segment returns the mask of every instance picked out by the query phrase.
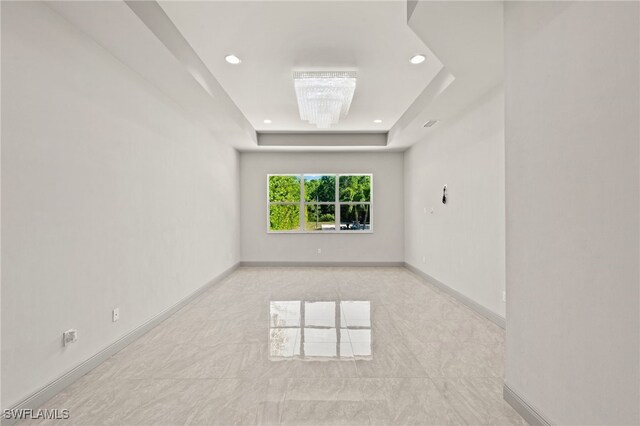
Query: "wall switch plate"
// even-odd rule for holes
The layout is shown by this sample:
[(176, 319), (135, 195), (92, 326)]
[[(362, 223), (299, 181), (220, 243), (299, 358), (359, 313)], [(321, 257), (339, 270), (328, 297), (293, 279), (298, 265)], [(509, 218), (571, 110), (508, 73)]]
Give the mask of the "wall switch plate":
[(75, 329), (71, 329), (66, 331), (63, 333), (63, 342), (64, 346), (66, 346), (77, 341), (78, 339), (78, 331)]
[(320, 248), (317, 249), (317, 254), (321, 254), (322, 253), (322, 249)]
[(506, 302), (506, 291), (503, 291), (502, 294), (502, 301), (505, 302)]
[(112, 312), (112, 322), (117, 322), (119, 319), (119, 308), (114, 308)]

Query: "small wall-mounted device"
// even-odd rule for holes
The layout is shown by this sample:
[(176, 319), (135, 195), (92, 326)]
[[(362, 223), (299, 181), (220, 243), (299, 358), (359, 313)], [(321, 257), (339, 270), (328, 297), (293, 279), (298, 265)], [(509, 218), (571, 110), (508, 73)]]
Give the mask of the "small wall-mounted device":
[(72, 329), (65, 331), (63, 334), (63, 342), (64, 346), (66, 346), (77, 341), (78, 339), (78, 330), (76, 329)]
[(447, 202), (447, 185), (444, 185), (443, 189), (442, 202), (444, 204), (448, 203)]

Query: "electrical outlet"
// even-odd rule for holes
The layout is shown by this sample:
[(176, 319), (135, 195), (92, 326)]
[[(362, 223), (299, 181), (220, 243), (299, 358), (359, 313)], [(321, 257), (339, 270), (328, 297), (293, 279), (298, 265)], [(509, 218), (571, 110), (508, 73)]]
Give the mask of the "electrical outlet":
[(502, 301), (505, 302), (506, 302), (506, 291), (503, 291), (502, 294)]
[(66, 346), (77, 341), (78, 339), (78, 331), (75, 329), (71, 329), (66, 331), (63, 333), (63, 345)]
[(318, 247), (317, 252), (318, 255), (322, 253), (322, 249), (320, 247), (319, 249)]
[(112, 322), (117, 322), (119, 319), (119, 308), (114, 308), (112, 311)]

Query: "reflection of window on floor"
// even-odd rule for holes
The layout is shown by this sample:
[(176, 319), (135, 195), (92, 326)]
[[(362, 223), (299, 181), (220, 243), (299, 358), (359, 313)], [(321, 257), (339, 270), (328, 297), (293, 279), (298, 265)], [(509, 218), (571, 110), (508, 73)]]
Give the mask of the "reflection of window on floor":
[(372, 340), (370, 301), (270, 301), (270, 359), (296, 358), (303, 359), (333, 358), (338, 359), (372, 359)]

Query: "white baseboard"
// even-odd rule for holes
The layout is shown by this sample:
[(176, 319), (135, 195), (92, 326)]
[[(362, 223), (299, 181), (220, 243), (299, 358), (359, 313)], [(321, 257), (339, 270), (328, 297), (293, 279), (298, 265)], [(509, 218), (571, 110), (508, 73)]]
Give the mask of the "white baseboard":
[[(71, 370), (13, 406), (8, 410), (37, 409), (54, 396), (90, 371), (149, 331), (200, 295), (220, 282), (238, 268), (239, 262), (231, 267), (191, 294), (160, 313), (145, 323), (123, 336)], [(4, 418), (4, 408), (0, 422), (2, 426), (14, 424), (19, 419), (10, 419)]]
[(529, 425), (536, 426), (551, 426), (552, 424), (541, 414), (514, 391), (505, 382), (503, 385), (503, 397), (505, 401), (514, 408)]
[(369, 262), (368, 261), (358, 262), (344, 261), (346, 262), (336, 261), (318, 261), (314, 262), (310, 261), (242, 261), (239, 266), (248, 267), (400, 267), (404, 266), (404, 262), (400, 261), (395, 262), (391, 261), (387, 261), (379, 262), (375, 261)]
[(431, 284), (432, 284), (453, 297), (482, 316), (488, 319), (502, 328), (505, 328), (505, 318), (497, 314), (464, 295), (455, 290), (412, 265), (405, 262), (404, 266), (409, 270)]

